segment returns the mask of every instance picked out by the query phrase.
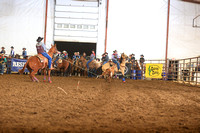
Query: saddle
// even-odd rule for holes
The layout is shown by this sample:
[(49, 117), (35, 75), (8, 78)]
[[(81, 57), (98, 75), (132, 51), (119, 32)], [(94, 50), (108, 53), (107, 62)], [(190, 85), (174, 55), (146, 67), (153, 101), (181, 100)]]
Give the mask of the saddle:
[(45, 64), (48, 65), (48, 59), (41, 54), (37, 54), (39, 55), (36, 55), (36, 58), (37, 56), (42, 64), (42, 69), (46, 68), (45, 67)]

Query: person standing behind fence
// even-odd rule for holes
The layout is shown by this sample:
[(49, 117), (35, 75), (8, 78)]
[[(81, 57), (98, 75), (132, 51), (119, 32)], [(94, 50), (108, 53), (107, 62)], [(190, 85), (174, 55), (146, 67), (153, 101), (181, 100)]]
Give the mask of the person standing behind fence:
[(144, 63), (145, 61), (143, 53), (141, 56), (140, 54), (140, 64), (142, 71), (144, 68)]
[(7, 61), (6, 57), (4, 57), (4, 53), (0, 54), (0, 74), (3, 75), (5, 66), (5, 64)]
[(21, 49), (24, 51), (22, 53), (23, 59), (27, 59), (27, 53), (26, 48)]
[(95, 58), (95, 53), (93, 49), (92, 52), (90, 56), (90, 60), (88, 61), (86, 65), (87, 65), (87, 69), (89, 72), (89, 63), (93, 61)]
[(5, 54), (6, 53), (5, 48), (5, 47), (0, 48), (2, 49), (0, 53), (3, 54)]
[(11, 48), (10, 57), (13, 58), (15, 57), (14, 47), (12, 45)]

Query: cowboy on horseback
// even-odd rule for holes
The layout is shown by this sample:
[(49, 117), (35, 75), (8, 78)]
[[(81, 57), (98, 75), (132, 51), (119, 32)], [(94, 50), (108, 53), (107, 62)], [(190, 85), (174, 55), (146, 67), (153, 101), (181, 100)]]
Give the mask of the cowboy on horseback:
[(86, 65), (87, 65), (87, 69), (89, 70), (89, 63), (93, 61), (95, 58), (95, 53), (93, 49), (92, 52), (90, 56), (90, 60), (88, 61)]
[(62, 59), (68, 59), (68, 55), (67, 51), (64, 50), (62, 56), (61, 54)]
[(47, 48), (46, 50), (46, 45), (40, 41), (44, 40), (43, 39), (42, 37), (38, 37), (37, 41), (36, 39), (37, 43), (36, 45), (37, 53), (40, 54), (41, 54), (48, 59), (48, 68), (51, 69), (52, 69), (51, 66), (52, 59), (46, 52)]
[(115, 50), (114, 52), (113, 50), (112, 59), (113, 63), (117, 64), (118, 72), (120, 69), (120, 65), (118, 61), (119, 57), (118, 52), (117, 54), (117, 50)]
[(102, 65), (106, 64), (109, 60), (109, 57), (107, 52), (106, 52), (101, 56), (103, 56), (102, 59), (103, 64)]
[(57, 62), (61, 57), (61, 52), (59, 51), (57, 51), (57, 54), (55, 58), (56, 58), (54, 62), (54, 67), (57, 68)]

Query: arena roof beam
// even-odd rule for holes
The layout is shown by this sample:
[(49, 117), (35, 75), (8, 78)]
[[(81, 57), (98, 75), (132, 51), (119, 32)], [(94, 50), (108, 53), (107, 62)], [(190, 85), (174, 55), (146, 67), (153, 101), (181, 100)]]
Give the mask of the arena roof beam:
[(181, 1), (193, 3), (200, 4), (200, 0), (181, 0)]

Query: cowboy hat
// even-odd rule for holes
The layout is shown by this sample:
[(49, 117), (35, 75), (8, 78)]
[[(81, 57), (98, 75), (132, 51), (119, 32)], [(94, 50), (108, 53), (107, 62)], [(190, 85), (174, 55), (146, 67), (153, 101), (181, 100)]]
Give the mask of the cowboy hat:
[(144, 57), (144, 55), (143, 54), (139, 55)]
[(14, 48), (12, 45), (11, 48)]
[(104, 54), (108, 54), (106, 51)]
[(67, 53), (68, 52), (64, 50), (63, 53)]
[(132, 53), (131, 56), (134, 55), (136, 55)]
[(23, 51), (25, 49), (26, 51), (26, 48), (22, 48)]
[(115, 52), (117, 52), (117, 50), (112, 51)]
[(5, 49), (5, 47), (0, 47), (3, 49)]
[(42, 37), (37, 37), (39, 38), (35, 41), (40, 42), (44, 39)]

